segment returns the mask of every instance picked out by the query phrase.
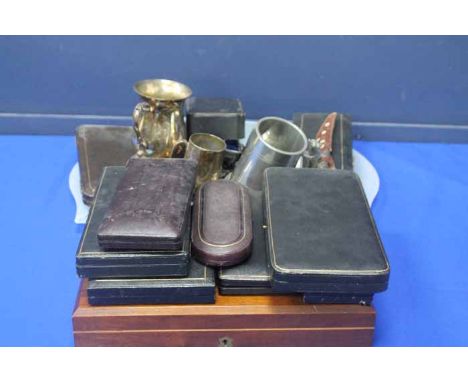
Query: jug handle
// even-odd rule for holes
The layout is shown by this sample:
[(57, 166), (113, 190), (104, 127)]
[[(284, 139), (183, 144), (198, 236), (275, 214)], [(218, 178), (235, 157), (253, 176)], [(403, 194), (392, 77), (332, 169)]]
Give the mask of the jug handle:
[(146, 113), (150, 112), (150, 105), (145, 102), (141, 102), (136, 105), (133, 112), (133, 127), (138, 143), (138, 150), (136, 154), (139, 157), (146, 156), (148, 147), (147, 142), (143, 138), (140, 131), (140, 124)]
[(171, 158), (184, 158), (185, 153), (187, 148), (187, 140), (183, 139), (174, 144), (171, 154)]

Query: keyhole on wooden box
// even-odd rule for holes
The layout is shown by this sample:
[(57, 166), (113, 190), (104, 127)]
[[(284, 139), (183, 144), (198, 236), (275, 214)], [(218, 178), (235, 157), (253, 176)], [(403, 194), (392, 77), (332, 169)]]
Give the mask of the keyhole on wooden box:
[(219, 343), (219, 346), (222, 347), (229, 347), (233, 346), (233, 342), (231, 338), (229, 337), (222, 337), (218, 339)]

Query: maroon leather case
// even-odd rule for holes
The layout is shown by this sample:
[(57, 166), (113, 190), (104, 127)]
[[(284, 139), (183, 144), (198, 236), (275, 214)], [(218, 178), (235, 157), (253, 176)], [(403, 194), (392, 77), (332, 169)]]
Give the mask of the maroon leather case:
[(152, 251), (179, 250), (183, 247), (183, 236), (189, 223), (189, 212), (196, 172), (196, 163), (192, 161), (183, 159), (166, 159), (132, 158), (127, 165), (127, 170), (117, 187), (116, 191), (100, 225), (97, 233), (99, 245), (106, 250), (148, 250)]
[(252, 242), (252, 219), (249, 195), (244, 187), (238, 183), (226, 180), (209, 181), (202, 185), (197, 192), (195, 198), (192, 226), (192, 254), (202, 263), (213, 266), (228, 266), (237, 264), (243, 261), (250, 255)]

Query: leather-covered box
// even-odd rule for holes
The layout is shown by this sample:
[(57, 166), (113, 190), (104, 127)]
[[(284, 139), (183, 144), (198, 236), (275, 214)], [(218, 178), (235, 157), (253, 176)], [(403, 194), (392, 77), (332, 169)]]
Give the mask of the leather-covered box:
[(234, 140), (243, 139), (245, 132), (245, 114), (242, 107), (241, 101), (237, 99), (221, 98), (203, 98), (193, 97), (186, 102), (187, 106), (187, 126), (189, 134), (198, 133), (208, 133), (213, 134), (225, 140)]
[(252, 296), (263, 295), (269, 295), (277, 293), (270, 287), (272, 286), (266, 287), (251, 287), (247, 286), (243, 287), (228, 287), (218, 286), (219, 294), (224, 295)]
[(131, 158), (128, 163), (126, 171), (117, 188), (110, 204), (98, 229), (98, 241), (100, 246), (108, 250), (180, 250), (183, 246), (184, 235), (189, 224), (188, 216), (196, 174), (196, 162), (184, 159), (165, 159)]
[(195, 195), (192, 226), (192, 254), (202, 263), (212, 266), (228, 266), (238, 264), (250, 256), (252, 243), (252, 221), (250, 199), (246, 188), (238, 183), (227, 180), (208, 181), (200, 187)]
[(136, 153), (137, 149), (135, 142), (135, 135), (132, 127), (122, 126), (88, 125), (80, 125), (76, 131), (76, 141), (78, 152), (80, 175), (81, 188), (83, 200), (87, 204), (92, 204), (104, 167), (109, 166), (121, 166), (125, 165), (129, 158)]
[(247, 189), (249, 195), (252, 214), (252, 224), (253, 238), (251, 255), (242, 263), (233, 267), (223, 267), (218, 270), (218, 277), (221, 294), (257, 294), (268, 294), (272, 293), (271, 284), (271, 273), (267, 264), (267, 256), (265, 239), (265, 235), (262, 200), (264, 192)]
[(89, 213), (88, 219), (76, 255), (76, 264), (77, 272), (80, 277), (98, 278), (119, 277), (187, 276), (188, 272), (188, 266), (190, 258), (190, 230), (186, 229), (183, 246), (180, 250), (172, 251), (105, 251), (99, 245), (97, 239), (97, 230), (110, 204), (116, 189), (127, 169), (122, 166), (105, 167), (98, 190), (95, 201)]
[(89, 280), (87, 291), (88, 295), (88, 300), (90, 305), (121, 305), (144, 304), (207, 304), (214, 303), (215, 299), (215, 279), (213, 270), (201, 264), (194, 260), (190, 261), (190, 270), (187, 277), (177, 278), (156, 278), (134, 279), (105, 279)]
[[(353, 170), (352, 139), (351, 116), (346, 114), (338, 113), (335, 122), (332, 139), (332, 150), (331, 154), (337, 169), (348, 170)], [(316, 136), (322, 124), (328, 115), (327, 113), (293, 113), (293, 122), (304, 131), (305, 134), (308, 139), (316, 139)]]
[(264, 172), (265, 213), (269, 262), (272, 272), (272, 285), (274, 290), (282, 292), (291, 292), (329, 294), (354, 294), (369, 295), (386, 289), (389, 277), (389, 264), (359, 178), (351, 171), (336, 170), (277, 168), (269, 168)]

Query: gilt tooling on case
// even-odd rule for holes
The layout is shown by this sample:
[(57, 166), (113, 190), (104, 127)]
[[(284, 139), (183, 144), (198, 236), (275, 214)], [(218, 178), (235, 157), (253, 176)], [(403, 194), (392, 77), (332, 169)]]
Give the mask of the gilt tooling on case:
[(197, 192), (195, 196), (193, 224), (192, 229), (192, 246), (193, 254), (203, 263), (214, 266), (228, 266), (240, 263), (250, 255), (252, 239), (252, 222), (250, 200), (245, 188), (237, 183), (225, 180), (206, 182)]
[(265, 211), (268, 236), (267, 240), (270, 263), (273, 273), (273, 289), (286, 292), (356, 293), (367, 294), (386, 290), (389, 276), (389, 265), (359, 179), (353, 172), (335, 170), (270, 168), (265, 173)]

